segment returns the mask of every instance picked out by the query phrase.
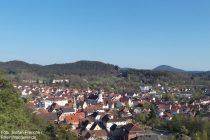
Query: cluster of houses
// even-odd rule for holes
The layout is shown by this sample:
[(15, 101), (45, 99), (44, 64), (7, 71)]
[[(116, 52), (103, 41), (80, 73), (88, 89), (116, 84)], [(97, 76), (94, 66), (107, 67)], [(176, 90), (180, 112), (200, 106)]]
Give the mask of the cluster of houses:
[[(22, 86), (14, 86), (21, 91), (23, 97), (31, 97), (27, 105), (36, 113), (41, 116), (45, 119), (57, 123), (63, 123), (71, 126), (71, 131), (77, 135), (79, 140), (95, 140), (99, 139), (110, 140), (141, 140), (160, 139), (157, 135), (145, 133), (145, 131), (141, 125), (137, 124), (134, 120), (134, 116), (141, 113), (150, 112), (150, 108), (145, 108), (144, 104), (148, 103), (150, 104), (152, 103), (156, 105), (155, 111), (156, 115), (162, 119), (171, 120), (174, 115), (182, 113), (188, 115), (195, 115), (197, 111), (210, 110), (210, 99), (208, 96), (204, 98), (193, 101), (190, 105), (186, 102), (181, 103), (177, 102), (166, 102), (162, 100), (160, 95), (151, 86), (147, 86), (141, 87), (142, 93), (128, 93), (122, 94), (112, 93), (101, 90), (93, 90), (89, 89), (85, 90), (43, 86), (44, 85)], [(159, 89), (165, 92), (173, 92), (177, 89), (166, 89), (158, 85)], [(189, 90), (185, 91), (189, 93)]]
[[(47, 81), (39, 80), (22, 80), (22, 83), (29, 84), (34, 84), (39, 83), (37, 84), (42, 84)], [(65, 83), (69, 83), (70, 82), (69, 79), (53, 79), (53, 80), (49, 82), (53, 84)]]

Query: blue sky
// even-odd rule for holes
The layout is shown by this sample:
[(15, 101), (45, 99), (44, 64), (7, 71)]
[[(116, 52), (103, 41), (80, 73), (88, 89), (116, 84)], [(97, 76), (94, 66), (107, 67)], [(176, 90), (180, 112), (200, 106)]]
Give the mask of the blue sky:
[(143, 69), (150, 69), (163, 64), (169, 65), (187, 70), (210, 70), (210, 1), (208, 0), (0, 0), (0, 61), (17, 60), (22, 60), (31, 63), (45, 64), (74, 62), (80, 60), (94, 60), (101, 61), (118, 65), (122, 67), (131, 67)]

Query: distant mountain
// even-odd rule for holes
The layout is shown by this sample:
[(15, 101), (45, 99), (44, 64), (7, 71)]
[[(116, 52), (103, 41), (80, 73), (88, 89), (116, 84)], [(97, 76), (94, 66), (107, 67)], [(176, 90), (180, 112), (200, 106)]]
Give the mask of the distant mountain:
[(160, 66), (159, 66), (153, 69), (153, 70), (158, 71), (164, 71), (171, 72), (179, 73), (183, 73), (187, 72), (181, 69), (176, 68), (166, 65), (162, 65)]

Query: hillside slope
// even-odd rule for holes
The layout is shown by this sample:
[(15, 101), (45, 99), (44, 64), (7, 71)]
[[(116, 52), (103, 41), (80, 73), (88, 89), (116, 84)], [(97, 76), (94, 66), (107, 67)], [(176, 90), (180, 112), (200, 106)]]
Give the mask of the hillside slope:
[[(0, 130), (9, 131), (26, 131), (24, 130), (33, 131), (37, 131), (41, 132), (45, 131), (46, 123), (45, 125), (44, 121), (33, 114), (31, 114), (27, 108), (26, 108), (24, 103), (17, 92), (12, 86), (10, 83), (2, 79), (0, 79), (0, 124)], [(41, 134), (36, 136), (40, 139), (46, 140), (50, 137), (43, 133)]]
[[(61, 126), (57, 126), (51, 123), (48, 123), (47, 121), (33, 113), (27, 108), (25, 102), (21, 99), (19, 94), (13, 87), (9, 82), (1, 78), (0, 79), (0, 123), (1, 139), (13, 139), (11, 138), (5, 138), (3, 137), (10, 136), (24, 136), (24, 137), (32, 136), (36, 137), (37, 140), (76, 140), (76, 138), (69, 132), (71, 131), (67, 131)], [(25, 134), (17, 135), (7, 135), (3, 132), (7, 132), (11, 133), (12, 131), (15, 132), (23, 132), (27, 131), (34, 132), (37, 134), (29, 135), (30, 134), (23, 135)], [(33, 139), (30, 137), (28, 138), (25, 139)], [(20, 138), (15, 138), (18, 139)]]

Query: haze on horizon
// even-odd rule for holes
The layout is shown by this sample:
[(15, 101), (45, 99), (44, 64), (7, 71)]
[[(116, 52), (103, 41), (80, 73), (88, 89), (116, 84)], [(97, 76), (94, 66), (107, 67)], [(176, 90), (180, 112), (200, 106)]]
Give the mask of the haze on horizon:
[(162, 65), (168, 65), (186, 70), (210, 70), (210, 66), (209, 62), (210, 58), (210, 1), (206, 0), (201, 1), (193, 0), (181, 0), (171, 1), (165, 0), (161, 1), (151, 0), (130, 1), (126, 0), (111, 0), (69, 1), (65, 0), (59, 1), (51, 0), (41, 1), (43, 0), (30, 1), (26, 0), (16, 1), (9, 0), (0, 2), (0, 61), (19, 60), (43, 65), (57, 63), (67, 63), (82, 60), (87, 60), (100, 61), (118, 65), (121, 67), (129, 67), (143, 69), (152, 69), (157, 66)]

